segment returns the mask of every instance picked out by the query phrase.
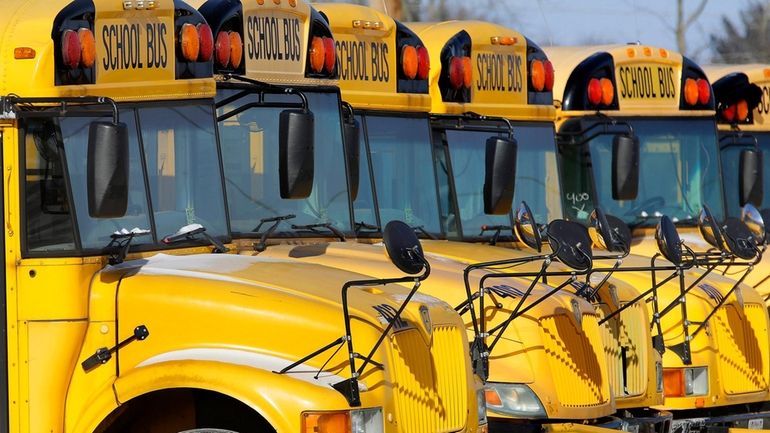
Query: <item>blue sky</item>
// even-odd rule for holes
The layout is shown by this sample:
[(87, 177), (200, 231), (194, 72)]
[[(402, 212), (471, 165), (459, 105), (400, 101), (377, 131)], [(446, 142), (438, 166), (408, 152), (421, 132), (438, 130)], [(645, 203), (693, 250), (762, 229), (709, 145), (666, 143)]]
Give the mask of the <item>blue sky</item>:
[[(493, 0), (494, 15), (488, 18), (512, 26), (539, 44), (572, 45), (590, 43), (623, 43), (635, 41), (676, 50), (676, 41), (673, 30), (676, 14), (676, 0)], [(709, 34), (722, 29), (721, 17), (727, 15), (734, 23), (739, 23), (739, 11), (747, 8), (752, 0), (709, 0), (703, 13), (687, 33), (688, 52), (696, 61), (708, 63), (712, 55), (709, 45)], [(701, 0), (684, 0), (685, 7), (688, 12), (695, 8)], [(504, 14), (511, 14), (507, 20)]]

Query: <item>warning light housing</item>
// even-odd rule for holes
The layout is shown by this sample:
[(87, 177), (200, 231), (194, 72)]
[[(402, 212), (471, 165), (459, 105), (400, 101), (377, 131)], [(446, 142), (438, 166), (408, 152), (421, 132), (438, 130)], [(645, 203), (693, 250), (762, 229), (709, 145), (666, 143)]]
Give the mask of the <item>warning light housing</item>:
[(397, 71), (397, 91), (400, 93), (409, 93), (428, 94), (428, 83), (430, 67), (430, 60), (427, 48), (423, 44), (421, 39), (411, 30), (396, 20)]
[(553, 100), (554, 70), (553, 65), (541, 48), (536, 44), (527, 38), (527, 70), (529, 79), (527, 80), (528, 104), (553, 105)]
[(471, 51), (472, 41), (470, 35), (464, 30), (459, 32), (449, 39), (442, 49), (440, 54), (441, 72), (439, 79), (439, 88), (441, 92), (442, 100), (446, 102), (467, 103), (471, 102), (471, 90), (470, 86), (472, 82), (473, 74), (471, 66)]
[(712, 86), (716, 107), (718, 123), (737, 125), (748, 124), (754, 124), (754, 112), (761, 101), (763, 90), (755, 84), (750, 82), (747, 75), (743, 73), (737, 72), (726, 75), (715, 81)]
[(597, 52), (584, 60), (574, 69), (567, 82), (563, 99), (563, 110), (589, 111), (596, 110), (618, 110), (617, 88), (614, 75), (614, 62), (611, 55), (606, 52)]

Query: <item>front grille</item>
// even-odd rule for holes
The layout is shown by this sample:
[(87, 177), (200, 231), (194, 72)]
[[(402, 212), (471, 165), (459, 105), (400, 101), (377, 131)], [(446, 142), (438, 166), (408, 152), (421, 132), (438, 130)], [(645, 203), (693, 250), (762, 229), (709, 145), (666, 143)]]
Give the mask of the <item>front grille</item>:
[(419, 331), (414, 328), (396, 333), (392, 340), (392, 358), (394, 403), (399, 431), (403, 433), (424, 433), (453, 432), (463, 429), (468, 415), (468, 387), (466, 372), (467, 367), (463, 345), (462, 330), (451, 326), (438, 326), (433, 328), (432, 347), (428, 347)]
[(717, 353), (725, 390), (729, 394), (736, 394), (762, 391), (767, 387), (768, 379), (768, 356), (767, 352), (768, 332), (764, 306), (750, 304), (746, 304), (741, 313), (734, 304), (728, 304), (719, 308), (712, 321), (715, 331), (718, 347)]
[(601, 338), (596, 315), (583, 314), (582, 326), (578, 328), (575, 319), (565, 314), (541, 318), (540, 322), (546, 356), (548, 360), (560, 404), (569, 407), (588, 407), (606, 404), (609, 399), (609, 388), (607, 382), (607, 374), (603, 356)]
[(610, 385), (617, 399), (640, 395), (646, 391), (648, 377), (647, 360), (648, 351), (645, 343), (651, 341), (648, 332), (646, 313), (642, 305), (638, 304), (629, 307), (614, 318), (606, 322), (601, 328), (605, 354), (607, 361)]

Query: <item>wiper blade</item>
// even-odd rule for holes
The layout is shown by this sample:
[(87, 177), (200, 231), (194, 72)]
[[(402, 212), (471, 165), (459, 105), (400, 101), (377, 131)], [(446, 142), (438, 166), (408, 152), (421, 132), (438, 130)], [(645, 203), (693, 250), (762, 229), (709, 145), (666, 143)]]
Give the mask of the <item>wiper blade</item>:
[(306, 230), (310, 231), (314, 233), (320, 233), (319, 228), (324, 228), (328, 230), (334, 234), (338, 238), (340, 242), (346, 241), (344, 233), (335, 227), (334, 227), (332, 223), (326, 223), (321, 223), (302, 225), (296, 225), (292, 224), (291, 228), (295, 230)]
[(220, 241), (206, 232), (206, 229), (203, 225), (196, 223), (181, 227), (176, 233), (167, 236), (162, 239), (161, 242), (167, 245), (171, 245), (178, 242), (195, 240), (197, 235), (201, 235), (205, 239), (214, 247), (213, 253), (225, 253), (230, 250)]
[(263, 218), (261, 219), (259, 224), (251, 231), (257, 233), (258, 233), (263, 224), (271, 222), (273, 223), (265, 232), (261, 234), (259, 241), (254, 244), (254, 250), (258, 252), (263, 252), (266, 248), (266, 242), (267, 238), (271, 236), (276, 230), (279, 224), (284, 221), (296, 218), (296, 214), (287, 214), (273, 217)]
[(147, 235), (151, 233), (151, 230), (135, 228), (130, 231), (124, 228), (110, 235), (111, 240), (105, 249), (109, 255), (108, 262), (111, 265), (116, 265), (122, 263), (127, 255), (130, 248), (130, 245), (134, 237)]
[(416, 233), (421, 234), (428, 238), (428, 239), (435, 240), (437, 239), (437, 237), (431, 233), (426, 230), (423, 225), (418, 225), (420, 226), (411, 226), (411, 227), (415, 232)]
[(485, 224), (480, 227), (481, 230), (478, 236), (483, 236), (485, 232), (490, 231), (494, 231), (494, 233), (490, 239), (489, 244), (495, 246), (499, 238), (502, 231), (505, 230), (510, 230), (513, 235), (513, 227), (506, 225), (487, 225)]
[(361, 230), (366, 230), (370, 231), (377, 232), (381, 231), (381, 227), (376, 225), (366, 223), (363, 221), (359, 222), (355, 222), (354, 225), (354, 231), (357, 235)]

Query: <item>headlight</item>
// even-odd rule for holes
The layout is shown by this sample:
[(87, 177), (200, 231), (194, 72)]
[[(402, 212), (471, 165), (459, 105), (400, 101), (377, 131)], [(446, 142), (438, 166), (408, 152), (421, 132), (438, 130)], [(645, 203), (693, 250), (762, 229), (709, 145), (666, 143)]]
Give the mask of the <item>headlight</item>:
[(485, 397), (486, 390), (483, 388), (477, 390), (477, 402), (478, 420), (478, 424), (481, 425), (487, 424), (487, 413), (486, 395)]
[(701, 367), (697, 368), (676, 368), (663, 370), (664, 386), (664, 396), (669, 397), (680, 397), (698, 395), (706, 395), (708, 392), (708, 371), (706, 367)]
[(315, 412), (304, 412), (302, 415), (302, 433), (383, 433), (384, 429), (382, 412), (382, 408), (371, 408), (367, 409), (337, 411)]
[(487, 383), (485, 393), (486, 406), (490, 411), (502, 414), (521, 417), (532, 418), (546, 418), (545, 410), (538, 398), (528, 386), (521, 384), (495, 383)]

